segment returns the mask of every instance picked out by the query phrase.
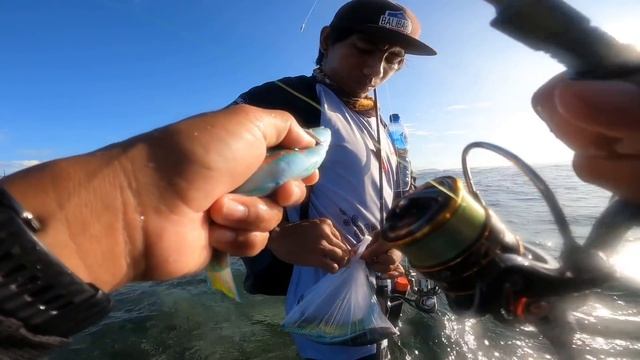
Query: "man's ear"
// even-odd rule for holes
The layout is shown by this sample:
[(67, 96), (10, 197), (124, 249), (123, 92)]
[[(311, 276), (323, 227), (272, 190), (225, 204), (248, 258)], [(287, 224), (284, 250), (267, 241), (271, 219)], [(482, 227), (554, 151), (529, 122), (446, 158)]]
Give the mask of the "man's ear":
[(329, 26), (326, 26), (322, 28), (320, 35), (320, 39), (319, 48), (322, 53), (326, 55), (329, 48), (329, 36), (331, 29)]

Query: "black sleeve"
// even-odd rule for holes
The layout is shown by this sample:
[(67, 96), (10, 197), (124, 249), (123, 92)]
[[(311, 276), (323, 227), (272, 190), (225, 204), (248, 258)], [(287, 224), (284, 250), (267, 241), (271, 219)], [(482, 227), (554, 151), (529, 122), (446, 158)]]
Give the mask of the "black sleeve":
[(312, 77), (304, 76), (284, 78), (257, 86), (240, 95), (233, 103), (236, 104), (246, 104), (267, 109), (282, 110), (291, 113), (301, 126), (309, 128), (320, 126), (320, 111), (316, 89), (316, 82)]
[(293, 270), (293, 265), (283, 261), (276, 257), (270, 249), (266, 248), (254, 257), (245, 257), (241, 258), (246, 269), (246, 273), (243, 284), (245, 291), (250, 294), (257, 294), (273, 296), (284, 296), (286, 295)]
[(18, 321), (14, 319), (4, 317), (0, 315), (0, 359), (13, 359), (17, 360), (38, 359), (44, 358), (52, 350), (66, 345), (70, 342), (69, 339), (51, 336), (43, 336), (34, 334), (30, 332)]

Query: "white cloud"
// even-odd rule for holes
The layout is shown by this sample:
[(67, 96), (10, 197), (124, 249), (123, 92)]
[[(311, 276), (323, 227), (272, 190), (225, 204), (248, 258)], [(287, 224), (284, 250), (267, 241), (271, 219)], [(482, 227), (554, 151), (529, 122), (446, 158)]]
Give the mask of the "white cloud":
[(475, 102), (477, 103), (465, 104), (457, 104), (449, 106), (444, 109), (447, 111), (454, 111), (465, 110), (481, 108), (487, 108), (489, 107), (493, 104), (489, 102)]
[(426, 130), (417, 130), (409, 129), (409, 134), (412, 136), (427, 136), (436, 137), (440, 136), (457, 135), (468, 133), (468, 131), (460, 130), (451, 130), (447, 131), (439, 132), (438, 133)]
[(42, 148), (44, 149), (29, 149), (17, 150), (17, 154), (18, 154), (25, 157), (44, 159), (42, 158), (50, 158), (53, 153), (53, 149)]
[(466, 133), (469, 131), (459, 130), (449, 130), (451, 131), (446, 131), (441, 134), (443, 135), (457, 135)]
[(410, 135), (421, 136), (428, 136), (433, 135), (433, 133), (429, 131), (421, 130), (410, 130), (409, 133)]
[(10, 174), (10, 173), (32, 166), (39, 164), (42, 161), (36, 160), (14, 160), (12, 161), (0, 161), (0, 175)]
[(640, 29), (634, 24), (636, 24), (635, 20), (630, 17), (625, 19), (621, 19), (618, 17), (613, 21), (607, 22), (603, 27), (604, 29), (615, 37), (620, 41), (634, 46), (640, 50)]

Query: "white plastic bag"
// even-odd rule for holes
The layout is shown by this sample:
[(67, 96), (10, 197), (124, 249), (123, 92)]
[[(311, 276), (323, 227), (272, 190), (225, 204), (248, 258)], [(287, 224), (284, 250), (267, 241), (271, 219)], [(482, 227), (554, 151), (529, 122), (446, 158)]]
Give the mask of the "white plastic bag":
[(286, 331), (304, 336), (319, 343), (327, 344), (357, 346), (374, 344), (399, 333), (382, 312), (375, 296), (375, 277), (368, 269), (364, 261), (359, 258), (371, 239), (367, 237), (358, 245), (357, 252), (348, 265), (336, 273), (327, 275), (319, 282), (306, 292), (302, 301), (294, 307), (284, 320), (283, 326)]

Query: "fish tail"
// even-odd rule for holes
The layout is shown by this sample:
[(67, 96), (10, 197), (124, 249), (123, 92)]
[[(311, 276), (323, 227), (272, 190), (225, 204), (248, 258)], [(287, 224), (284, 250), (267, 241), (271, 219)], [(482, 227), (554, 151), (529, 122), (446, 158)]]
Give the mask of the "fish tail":
[(212, 258), (206, 270), (209, 284), (212, 288), (220, 291), (229, 297), (239, 302), (239, 295), (234, 281), (229, 262), (229, 258), (228, 254), (214, 250)]

